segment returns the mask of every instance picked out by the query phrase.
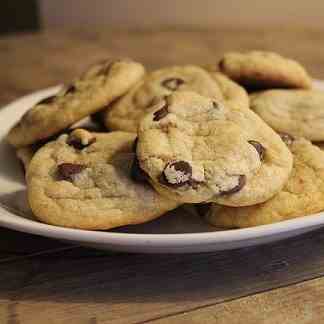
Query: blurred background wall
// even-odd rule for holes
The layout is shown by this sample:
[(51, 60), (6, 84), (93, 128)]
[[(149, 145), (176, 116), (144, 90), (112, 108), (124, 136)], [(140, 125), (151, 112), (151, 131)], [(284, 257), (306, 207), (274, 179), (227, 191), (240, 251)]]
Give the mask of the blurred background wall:
[(40, 0), (40, 9), (44, 28), (77, 25), (100, 25), (104, 24), (109, 26), (123, 28), (179, 25), (204, 27), (221, 25), (232, 26), (244, 26), (259, 27), (263, 25), (280, 26), (293, 24), (313, 26), (324, 26), (324, 0), (272, 0), (268, 1), (256, 0), (90, 0)]
[(284, 26), (304, 25), (308, 27), (324, 27), (324, 0), (273, 0), (269, 1), (255, 0), (119, 0), (1, 0), (0, 15), (0, 33), (34, 30), (40, 28), (56, 28), (81, 26), (86, 27), (96, 25), (103, 25), (113, 28), (146, 28), (180, 26), (196, 28), (204, 28), (222, 26), (234, 28), (245, 27), (259, 28), (263, 26), (268, 26), (280, 28)]

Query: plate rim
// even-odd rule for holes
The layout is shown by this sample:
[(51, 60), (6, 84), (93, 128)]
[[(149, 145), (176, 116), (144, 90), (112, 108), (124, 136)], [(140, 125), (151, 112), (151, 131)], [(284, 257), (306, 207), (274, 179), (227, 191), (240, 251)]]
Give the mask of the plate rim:
[[(118, 246), (124, 246), (132, 244), (139, 245), (145, 245), (150, 244), (151, 246), (164, 247), (177, 245), (188, 246), (205, 245), (215, 243), (226, 243), (256, 239), (298, 230), (305, 228), (324, 226), (324, 211), (319, 213), (313, 214), (275, 223), (239, 229), (232, 229), (208, 232), (152, 234), (142, 233), (128, 233), (105, 231), (96, 231), (68, 228), (46, 224), (36, 220), (32, 220), (19, 216), (19, 212), (15, 211), (1, 203), (0, 205), (0, 226), (11, 229), (23, 232), (59, 239), (89, 243), (109, 243)], [(15, 106), (20, 106), (32, 100), (36, 102), (44, 97), (54, 94), (61, 89), (62, 85), (57, 85), (25, 95), (0, 108), (0, 118), (14, 109)], [(314, 80), (314, 87), (324, 89), (324, 80)], [(21, 109), (23, 115), (25, 110)], [(1, 139), (4, 138), (0, 135)]]

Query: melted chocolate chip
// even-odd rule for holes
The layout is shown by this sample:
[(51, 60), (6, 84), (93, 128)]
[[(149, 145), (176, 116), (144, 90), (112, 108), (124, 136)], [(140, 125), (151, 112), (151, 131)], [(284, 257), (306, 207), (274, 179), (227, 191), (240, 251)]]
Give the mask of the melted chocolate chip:
[(251, 140), (247, 142), (252, 145), (255, 148), (259, 155), (261, 161), (263, 161), (265, 156), (266, 150), (264, 146), (260, 143), (254, 140)]
[[(160, 177), (160, 182), (170, 187), (174, 187), (175, 188), (183, 186), (187, 184), (196, 186), (198, 183), (192, 179), (192, 168), (190, 164), (188, 162), (184, 161), (174, 161), (169, 163), (168, 163), (165, 167)], [(177, 173), (173, 175), (171, 175), (167, 173), (172, 172)], [(171, 177), (175, 179), (171, 180)]]
[(58, 165), (58, 172), (59, 178), (60, 180), (73, 181), (74, 175), (78, 174), (87, 167), (85, 166), (80, 164), (66, 163), (62, 163)]
[(169, 104), (165, 103), (162, 108), (158, 110), (155, 112), (154, 113), (153, 121), (158, 121), (162, 119), (167, 116), (168, 112), (168, 105)]
[(223, 59), (221, 59), (218, 65), (220, 70), (224, 70), (225, 60)]
[(89, 146), (95, 142), (96, 142), (96, 138), (95, 137), (89, 140), (90, 141), (86, 144), (83, 144), (81, 140), (78, 138), (73, 138), (73, 137), (67, 141), (67, 144), (74, 147), (76, 149), (81, 150)]
[(45, 98), (41, 100), (41, 101), (36, 104), (38, 105), (44, 105), (51, 104), (55, 101), (56, 97), (57, 96), (51, 96), (46, 98)]
[(174, 91), (178, 89), (180, 85), (181, 85), (186, 82), (185, 81), (179, 78), (170, 78), (165, 80), (160, 84), (164, 87), (172, 91)]
[(221, 190), (220, 195), (226, 195), (233, 194), (239, 191), (243, 188), (246, 183), (246, 176), (244, 175), (239, 175), (238, 178), (238, 184), (234, 187), (226, 191), (222, 191)]
[(132, 164), (131, 171), (131, 177), (134, 181), (139, 182), (147, 182), (148, 176), (146, 172), (140, 168), (139, 160), (138, 159), (136, 155), (135, 156)]
[(292, 144), (295, 139), (294, 138), (294, 137), (286, 133), (278, 133), (281, 138), (286, 145), (288, 146)]

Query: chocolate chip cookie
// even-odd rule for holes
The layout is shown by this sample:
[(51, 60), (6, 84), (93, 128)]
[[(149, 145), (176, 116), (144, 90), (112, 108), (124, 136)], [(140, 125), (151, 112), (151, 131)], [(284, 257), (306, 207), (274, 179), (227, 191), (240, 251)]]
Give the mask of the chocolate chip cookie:
[(28, 198), (32, 211), (37, 218), (45, 223), (67, 227), (86, 229), (108, 229), (124, 225), (142, 223), (160, 216), (166, 212), (177, 207), (179, 203), (163, 197), (154, 191), (148, 183), (134, 181), (130, 176), (135, 155), (133, 146), (136, 135), (122, 132), (102, 133), (91, 133), (84, 130), (76, 130), (69, 135), (62, 135), (55, 141), (49, 143), (37, 151), (28, 168), (27, 177)]
[(272, 52), (258, 51), (252, 51), (246, 53), (232, 52), (226, 53), (220, 61), (219, 64), (219, 69), (229, 77), (250, 90), (255, 90), (275, 88), (311, 88), (312, 84), (310, 77), (304, 68), (297, 62), (291, 59), (289, 59)]
[(268, 224), (316, 213), (324, 210), (324, 152), (310, 142), (304, 139), (300, 139), (290, 141), (290, 146), (294, 159), (292, 172), (287, 183), (281, 191), (268, 201), (258, 205), (239, 208), (226, 207), (213, 204), (206, 216), (208, 222), (219, 227), (230, 228), (240, 228)]
[(324, 141), (324, 125), (323, 121), (324, 115), (324, 92), (317, 90), (270, 90), (251, 96), (251, 108), (268, 124), (277, 131), (287, 133), (293, 136), (300, 137), (304, 137), (312, 141)]
[(10, 131), (7, 137), (9, 143), (16, 147), (26, 146), (48, 138), (67, 128), (74, 123), (91, 114), (102, 109), (114, 100), (122, 95), (126, 92), (144, 76), (144, 68), (141, 64), (128, 60), (108, 60), (93, 66), (77, 80), (66, 86), (56, 95), (42, 100), (31, 109), (25, 113), (19, 122)]
[(220, 100), (222, 99), (222, 95), (218, 85), (206, 71), (199, 67), (190, 65), (178, 66), (163, 68), (152, 73), (139, 83), (127, 94), (118, 101), (104, 113), (103, 119), (107, 128), (113, 130), (120, 130), (132, 132), (137, 132), (138, 125), (140, 120), (155, 101), (162, 97), (168, 95), (177, 90), (191, 90), (205, 96)]
[(281, 190), (288, 178), (292, 165), (292, 157), (290, 152), (279, 136), (249, 109), (229, 108), (221, 103), (193, 92), (183, 91), (178, 91), (160, 100), (142, 120), (139, 127), (137, 153), (140, 168), (146, 173), (155, 189), (165, 196), (180, 202), (197, 203), (211, 201), (226, 205), (235, 206), (251, 205), (265, 201)]

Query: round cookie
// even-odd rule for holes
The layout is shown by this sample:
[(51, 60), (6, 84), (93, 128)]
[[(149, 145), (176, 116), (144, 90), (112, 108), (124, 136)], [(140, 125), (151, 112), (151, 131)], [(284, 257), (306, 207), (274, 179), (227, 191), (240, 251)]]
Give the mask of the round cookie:
[(229, 77), (250, 90), (256, 90), (274, 88), (311, 88), (312, 84), (310, 77), (304, 68), (297, 62), (291, 59), (286, 58), (276, 53), (263, 51), (251, 51), (246, 53), (232, 52), (226, 53), (221, 60), (219, 64), (220, 70)]
[(74, 123), (91, 114), (97, 112), (122, 95), (126, 92), (144, 76), (144, 68), (141, 64), (128, 60), (108, 60), (93, 66), (78, 79), (68, 86), (64, 87), (57, 95), (41, 101), (23, 115), (21, 119), (10, 131), (7, 137), (8, 142), (16, 147), (26, 146), (48, 138), (67, 128)]
[(135, 155), (133, 146), (136, 135), (122, 132), (102, 133), (91, 133), (79, 129), (68, 135), (62, 135), (55, 141), (48, 143), (37, 152), (30, 163), (27, 174), (28, 200), (34, 215), (40, 220), (46, 223), (60, 226), (84, 229), (108, 229), (124, 225), (141, 223), (154, 219), (175, 208), (180, 204), (165, 198), (156, 193), (148, 183), (138, 183), (131, 179), (131, 169)]
[(245, 89), (235, 82), (228, 78), (225, 74), (218, 72), (211, 72), (210, 73), (213, 78), (216, 82), (221, 90), (226, 105), (238, 108), (245, 109), (249, 109), (250, 102), (249, 101), (249, 97)]
[(251, 109), (255, 111), (260, 117), (276, 131), (286, 133), (296, 137), (304, 137), (312, 141), (324, 141), (324, 92), (317, 90), (269, 90), (264, 92), (251, 96)]
[(235, 206), (251, 205), (265, 201), (281, 190), (288, 178), (292, 165), (292, 157), (290, 152), (279, 136), (256, 115), (248, 109), (230, 109), (222, 104), (193, 92), (178, 91), (160, 101), (152, 109), (141, 121), (138, 134), (137, 155), (141, 169), (148, 175), (153, 186), (161, 193), (167, 197), (181, 202), (196, 203), (211, 201), (226, 205)]
[(137, 132), (138, 125), (140, 120), (145, 114), (154, 101), (161, 97), (168, 95), (177, 90), (191, 90), (205, 96), (220, 100), (223, 98), (220, 90), (216, 83), (208, 73), (200, 67), (191, 65), (177, 66), (164, 68), (153, 72), (140, 82), (127, 94), (119, 100), (103, 114), (104, 123), (108, 129), (115, 130), (120, 130), (132, 132)]
[(287, 183), (281, 191), (269, 200), (259, 205), (237, 208), (221, 206), (213, 204), (209, 212), (207, 213), (206, 218), (209, 223), (219, 227), (228, 228), (241, 228), (268, 224), (316, 213), (324, 210), (324, 153), (320, 149), (304, 139), (299, 139), (292, 142), (290, 146), (294, 158), (293, 169)]

